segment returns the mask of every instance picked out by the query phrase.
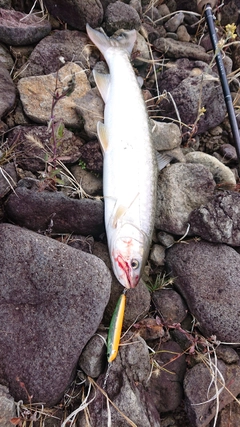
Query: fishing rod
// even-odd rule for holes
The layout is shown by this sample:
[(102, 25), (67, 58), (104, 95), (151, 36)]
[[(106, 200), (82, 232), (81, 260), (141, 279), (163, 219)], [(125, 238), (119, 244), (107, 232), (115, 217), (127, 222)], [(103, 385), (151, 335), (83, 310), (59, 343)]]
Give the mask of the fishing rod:
[(230, 91), (225, 70), (220, 50), (218, 46), (218, 40), (215, 28), (214, 22), (214, 18), (212, 9), (216, 4), (218, 0), (200, 0), (198, 3), (198, 9), (201, 14), (204, 7), (206, 7), (204, 11), (206, 20), (208, 27), (210, 37), (216, 61), (219, 76), (222, 87), (225, 102), (227, 110), (234, 141), (238, 159), (240, 164), (240, 136), (234, 108)]

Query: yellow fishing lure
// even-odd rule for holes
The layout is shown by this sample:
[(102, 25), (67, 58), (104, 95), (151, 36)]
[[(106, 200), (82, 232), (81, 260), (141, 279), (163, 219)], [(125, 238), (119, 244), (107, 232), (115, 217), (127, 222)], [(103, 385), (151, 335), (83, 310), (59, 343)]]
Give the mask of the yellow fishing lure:
[(120, 341), (123, 322), (126, 302), (126, 298), (125, 291), (124, 291), (119, 298), (115, 309), (110, 323), (109, 331), (107, 341), (107, 349), (108, 363), (110, 363), (116, 358), (118, 351)]

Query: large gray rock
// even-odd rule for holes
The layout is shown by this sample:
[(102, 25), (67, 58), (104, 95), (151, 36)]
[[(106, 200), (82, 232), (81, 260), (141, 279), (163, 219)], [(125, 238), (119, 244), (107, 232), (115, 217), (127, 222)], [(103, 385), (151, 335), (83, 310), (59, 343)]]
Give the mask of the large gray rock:
[(240, 255), (232, 248), (223, 244), (213, 244), (202, 241), (198, 242), (193, 241), (189, 241), (188, 244), (177, 244), (168, 250), (166, 260), (168, 268), (176, 278), (174, 282), (178, 289), (185, 299), (190, 312), (196, 318), (199, 328), (206, 337), (216, 336), (221, 342), (240, 343), (240, 317), (237, 315), (240, 311)]
[(8, 382), (10, 392), (16, 400), (28, 401), (22, 382), (34, 402), (43, 402), (50, 406), (57, 403), (73, 378), (79, 355), (100, 324), (110, 293), (111, 277), (107, 268), (100, 259), (41, 235), (9, 224), (0, 224), (1, 243), (0, 250), (0, 309), (0, 381)]
[(212, 197), (215, 186), (212, 174), (203, 166), (199, 164), (186, 164), (176, 163), (165, 169), (160, 173), (158, 181), (157, 204), (157, 211), (155, 225), (157, 229), (179, 235), (184, 234), (187, 229), (188, 218), (192, 210), (207, 202)]
[(62, 192), (54, 191), (47, 187), (47, 183), (35, 180), (31, 178), (26, 178), (19, 181), (18, 186), (13, 194), (11, 194), (6, 203), (5, 208), (8, 218), (13, 222), (19, 225), (35, 231), (49, 233), (53, 232), (58, 233), (73, 233), (85, 235), (98, 235), (102, 233), (104, 229), (103, 208), (103, 204), (100, 200), (90, 199), (73, 199), (64, 195)]
[(225, 243), (234, 246), (240, 246), (240, 193), (227, 191), (225, 192), (221, 192), (216, 194), (213, 199), (206, 204), (194, 210), (189, 217), (190, 229), (190, 235), (197, 235), (210, 242)]
[[(221, 87), (219, 84), (218, 79), (205, 78), (201, 75), (191, 76), (183, 80), (171, 93), (178, 110), (182, 123), (193, 128), (193, 134), (198, 133), (202, 133), (218, 125), (223, 121), (226, 114), (226, 108)], [(161, 101), (160, 106), (161, 114), (165, 116), (177, 119), (175, 106), (169, 99)], [(205, 108), (204, 113), (199, 117), (199, 110), (203, 107)], [(184, 130), (189, 132), (189, 128), (185, 127)]]

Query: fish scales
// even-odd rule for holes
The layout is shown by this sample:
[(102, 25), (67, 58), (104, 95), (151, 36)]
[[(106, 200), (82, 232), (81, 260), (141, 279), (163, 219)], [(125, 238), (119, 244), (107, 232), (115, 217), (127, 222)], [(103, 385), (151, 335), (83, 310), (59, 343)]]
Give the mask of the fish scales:
[(127, 32), (122, 31), (121, 35), (115, 39), (110, 39), (104, 34), (96, 31), (87, 26), (88, 35), (104, 55), (109, 68), (110, 76), (106, 77), (95, 73), (96, 82), (105, 102), (104, 125), (98, 125), (98, 135), (102, 146), (104, 159), (103, 172), (103, 186), (105, 210), (105, 224), (109, 250), (114, 272), (117, 278), (126, 288), (135, 287), (140, 279), (148, 255), (155, 218), (157, 169), (156, 160), (149, 128), (149, 121), (147, 112), (140, 87), (130, 62), (129, 56), (136, 38), (136, 30)]
[[(109, 220), (114, 209), (115, 200), (109, 199), (116, 194), (117, 205), (122, 205), (129, 208), (124, 219), (131, 217), (146, 234), (151, 235), (152, 228), (152, 224), (149, 220), (149, 212), (153, 206), (155, 199), (155, 154), (150, 143), (150, 137), (148, 123), (148, 118), (145, 106), (139, 86), (132, 68), (129, 62), (127, 55), (124, 51), (118, 51), (112, 55), (112, 59), (109, 64), (111, 80), (108, 101), (105, 106), (104, 121), (107, 131), (109, 146), (109, 150), (104, 159), (104, 184), (105, 202), (107, 219)], [(123, 68), (124, 72), (120, 72)]]

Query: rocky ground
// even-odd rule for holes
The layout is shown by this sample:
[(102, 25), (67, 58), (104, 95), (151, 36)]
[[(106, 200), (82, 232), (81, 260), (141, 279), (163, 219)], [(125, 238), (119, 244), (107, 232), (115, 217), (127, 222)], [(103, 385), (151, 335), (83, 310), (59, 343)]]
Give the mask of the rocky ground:
[[(239, 426), (240, 366), (240, 222), (239, 165), (205, 21), (198, 12), (195, 0), (132, 0), (124, 2), (118, 0), (58, 1), (0, 0), (0, 242), (0, 427), (20, 426), (77, 426), (198, 427), (235, 427)], [(97, 139), (96, 124), (103, 117), (103, 102), (94, 84), (92, 68), (105, 73), (107, 67), (98, 51), (87, 38), (85, 27), (87, 22), (94, 27), (102, 26), (109, 36), (121, 28), (138, 30), (138, 38), (131, 58), (136, 73), (144, 79), (143, 94), (148, 109), (154, 143), (157, 151), (173, 155), (172, 163), (159, 173), (156, 221), (152, 247), (142, 280), (136, 289), (129, 290), (121, 346), (116, 359), (107, 370), (105, 341), (110, 320), (122, 288), (112, 274), (104, 230), (102, 188), (102, 156)], [(240, 0), (225, 0), (215, 11), (217, 29), (236, 113), (239, 122)]]

